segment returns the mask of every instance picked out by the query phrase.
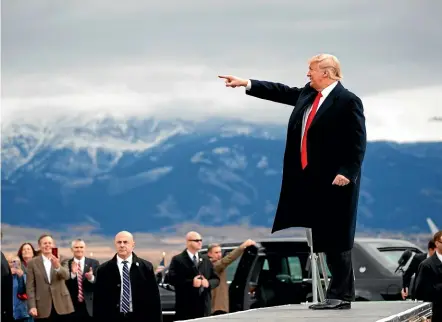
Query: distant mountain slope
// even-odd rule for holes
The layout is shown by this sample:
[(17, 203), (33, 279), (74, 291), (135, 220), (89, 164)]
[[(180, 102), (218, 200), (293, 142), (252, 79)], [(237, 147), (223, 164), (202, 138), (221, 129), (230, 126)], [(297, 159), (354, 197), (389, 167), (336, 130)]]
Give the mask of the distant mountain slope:
[[(53, 228), (87, 221), (101, 227), (104, 233), (113, 233), (122, 228), (135, 231), (158, 231), (164, 227), (188, 221), (211, 225), (219, 225), (248, 222), (253, 225), (271, 226), (278, 199), (286, 131), (283, 127), (247, 124), (242, 122), (215, 120), (203, 123), (179, 121), (137, 120), (120, 120), (105, 118), (77, 125), (65, 119), (52, 126), (10, 125), (2, 131), (2, 222), (17, 225), (28, 225)], [(442, 221), (442, 143), (399, 144), (388, 142), (369, 142), (364, 166), (358, 225), (359, 229), (377, 229), (410, 231), (429, 230), (424, 219), (430, 217)]]

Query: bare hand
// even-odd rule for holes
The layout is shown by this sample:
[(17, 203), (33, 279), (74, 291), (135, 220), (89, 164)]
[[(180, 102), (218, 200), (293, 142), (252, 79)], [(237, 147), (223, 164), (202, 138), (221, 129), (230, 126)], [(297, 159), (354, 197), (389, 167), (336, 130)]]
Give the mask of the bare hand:
[(15, 271), (16, 269), (16, 273), (19, 277), (23, 276), (24, 273), (22, 269), (20, 268), (16, 268)]
[(242, 245), (244, 249), (250, 246), (255, 245), (256, 245), (256, 242), (250, 239), (249, 239), (245, 241)]
[(193, 280), (193, 287), (198, 288), (201, 286), (202, 281), (200, 275), (196, 276), (195, 277)]
[(91, 266), (89, 270), (86, 274), (85, 272), (85, 277), (88, 278), (86, 279), (90, 281), (92, 279), (93, 275), (93, 270)]
[(201, 283), (204, 288), (208, 288), (209, 287), (209, 283), (207, 279), (203, 276), (202, 283)]
[(73, 274), (77, 274), (79, 269), (79, 265), (76, 263), (78, 262), (72, 261), (71, 267), (71, 271)]
[(29, 310), (29, 314), (34, 317), (35, 317), (39, 314), (38, 313), (36, 308), (32, 308)]
[(403, 289), (401, 291), (402, 299), (405, 300), (407, 298), (408, 294), (408, 288)]
[(234, 88), (239, 87), (241, 86), (246, 87), (248, 83), (248, 80), (239, 78), (234, 76), (228, 75), (220, 75), (219, 78), (225, 79), (225, 81), (226, 87), (230, 87)]
[(332, 181), (332, 185), (344, 186), (348, 184), (351, 181), (342, 175), (338, 174), (335, 178), (333, 182)]
[(60, 261), (57, 257), (56, 258), (53, 254), (50, 259), (51, 262), (53, 267), (56, 269), (58, 269), (60, 266)]

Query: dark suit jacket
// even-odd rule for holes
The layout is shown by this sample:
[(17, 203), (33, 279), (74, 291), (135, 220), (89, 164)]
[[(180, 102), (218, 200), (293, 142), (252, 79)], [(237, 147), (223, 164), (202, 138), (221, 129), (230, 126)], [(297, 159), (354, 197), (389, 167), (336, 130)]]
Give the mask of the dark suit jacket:
[(414, 291), (415, 287), (414, 287), (416, 283), (414, 283), (412, 289), (410, 289), (410, 285), (411, 281), (413, 275), (417, 274), (420, 263), (427, 258), (427, 253), (422, 253), (420, 254), (416, 254), (413, 258), (410, 264), (405, 272), (404, 271), (403, 278), (403, 288), (409, 288), (409, 293), (413, 299), (414, 297)]
[[(89, 316), (93, 316), (93, 297), (95, 285), (95, 281), (92, 283), (88, 281), (84, 274), (88, 272), (92, 266), (92, 268), (96, 279), (97, 270), (100, 263), (95, 259), (85, 257), (85, 262), (83, 274), (83, 284), (82, 282), (84, 300)], [(69, 279), (65, 281), (69, 290), (74, 307), (77, 307), (78, 303), (78, 282), (76, 276), (73, 280), (71, 276), (72, 271), (71, 269), (73, 258), (71, 258), (65, 263), (69, 271)]]
[[(314, 252), (340, 251), (348, 251), (353, 247), (356, 223), (356, 216), (360, 185), (362, 163), (365, 155), (366, 143), (365, 119), (362, 102), (356, 95), (349, 91), (339, 82), (320, 106), (309, 128), (307, 137), (308, 165), (304, 170), (301, 165), (301, 144), (303, 117), (307, 108), (311, 106), (318, 92), (307, 84), (301, 88), (271, 82), (251, 80), (251, 89), (246, 94), (263, 99), (294, 106), (288, 124), (281, 190), (277, 209), (271, 233), (291, 227), (303, 227), (312, 228)], [(331, 184), (338, 173), (349, 179), (350, 183), (343, 187)]]
[[(142, 322), (146, 321), (153, 322), (162, 322), (162, 313), (159, 290), (156, 281), (154, 273), (153, 266), (150, 262), (138, 257), (133, 252), (132, 264), (130, 270), (130, 274), (131, 290), (134, 322)], [(117, 254), (112, 259), (100, 265), (97, 271), (94, 294), (93, 309), (95, 321), (113, 321), (120, 316), (121, 285), (121, 278), (117, 262)]]
[(1, 317), (1, 321), (5, 321), (8, 322), (13, 321), (13, 283), (12, 274), (7, 260), (1, 251), (1, 277), (2, 275), (1, 284), (1, 310), (2, 312)]
[(434, 255), (424, 260), (419, 266), (415, 284), (416, 299), (433, 303), (433, 314), (432, 321), (436, 322), (442, 321), (442, 263), (435, 253)]
[[(186, 251), (185, 249), (183, 252), (173, 257), (170, 264), (168, 274), (168, 282), (175, 287), (175, 319), (180, 320), (203, 317), (211, 315), (211, 290), (219, 285), (219, 279), (214, 270), (213, 265), (209, 259), (204, 256), (200, 256), (198, 267), (196, 267)], [(203, 275), (209, 282), (209, 288), (197, 288), (193, 287), (193, 278), (198, 275)]]

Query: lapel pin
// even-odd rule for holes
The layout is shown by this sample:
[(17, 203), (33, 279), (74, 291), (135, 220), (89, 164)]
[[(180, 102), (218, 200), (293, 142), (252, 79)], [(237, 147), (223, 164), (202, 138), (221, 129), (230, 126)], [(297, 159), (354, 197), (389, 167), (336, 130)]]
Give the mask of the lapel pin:
[(136, 266), (139, 266), (139, 264), (140, 263), (136, 262)]

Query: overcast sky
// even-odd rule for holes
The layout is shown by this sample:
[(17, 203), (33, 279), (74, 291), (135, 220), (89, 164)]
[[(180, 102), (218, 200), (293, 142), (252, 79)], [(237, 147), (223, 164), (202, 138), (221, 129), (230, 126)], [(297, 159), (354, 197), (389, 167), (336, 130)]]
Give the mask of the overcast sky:
[(242, 89), (227, 89), (217, 75), (226, 74), (277, 81), (299, 87), (306, 83), (307, 61), (312, 55), (323, 52), (335, 54), (341, 60), (344, 76), (343, 84), (362, 98), (366, 109), (369, 139), (391, 139), (401, 141), (426, 140), (442, 140), (442, 122), (429, 122), (430, 117), (442, 117), (442, 61), (440, 55), (442, 51), (442, 2), (426, 0), (334, 0), (299, 1), (295, 0), (184, 1), (180, 0), (158, 1), (134, 0), (119, 1), (99, 0), (70, 0), (56, 1), (2, 0), (2, 118), (23, 121), (23, 109), (31, 110), (41, 117), (50, 117), (57, 110), (63, 113), (77, 112), (90, 117), (99, 112), (117, 112), (144, 117), (152, 115), (189, 118), (216, 116), (240, 117), (247, 120), (286, 123), (291, 110), (287, 107), (247, 97)]

